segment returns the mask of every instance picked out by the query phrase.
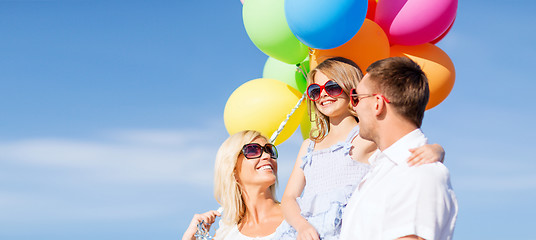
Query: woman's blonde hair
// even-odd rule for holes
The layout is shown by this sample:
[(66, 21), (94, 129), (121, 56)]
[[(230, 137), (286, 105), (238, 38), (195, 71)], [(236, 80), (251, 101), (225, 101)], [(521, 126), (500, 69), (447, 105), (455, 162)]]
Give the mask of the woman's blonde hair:
[[(266, 140), (268, 139), (256, 131), (249, 130), (236, 133), (229, 137), (220, 147), (216, 155), (214, 185), (214, 197), (224, 210), (222, 217), (222, 221), (226, 224), (238, 224), (244, 216), (246, 212), (246, 206), (242, 194), (243, 190), (235, 175), (238, 158), (241, 153), (243, 145), (250, 143), (258, 138), (263, 138)], [(275, 194), (277, 181), (269, 187), (275, 201)]]
[[(314, 83), (314, 78), (317, 72), (320, 71), (329, 78), (333, 80), (342, 87), (344, 94), (349, 95), (350, 90), (356, 87), (359, 82), (363, 77), (363, 73), (357, 64), (351, 60), (341, 57), (334, 57), (325, 60), (318, 65), (308, 74), (307, 83), (309, 85)], [(323, 140), (329, 131), (330, 122), (328, 117), (321, 113), (317, 108), (314, 102), (307, 98), (309, 115), (312, 119), (310, 120), (315, 123), (316, 128), (310, 132), (310, 138), (317, 142)], [(348, 109), (352, 115), (357, 116), (349, 103)], [(356, 121), (358, 121), (356, 116)]]

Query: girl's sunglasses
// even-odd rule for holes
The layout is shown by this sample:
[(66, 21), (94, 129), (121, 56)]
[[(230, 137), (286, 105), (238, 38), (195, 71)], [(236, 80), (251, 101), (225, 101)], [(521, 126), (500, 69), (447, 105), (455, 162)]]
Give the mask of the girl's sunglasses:
[(278, 153), (276, 147), (272, 144), (268, 143), (263, 146), (257, 143), (250, 143), (244, 145), (241, 152), (247, 159), (252, 159), (261, 157), (263, 153), (263, 151), (269, 154), (271, 158), (276, 159), (278, 158)]
[(307, 94), (310, 100), (313, 101), (317, 101), (320, 97), (322, 90), (326, 90), (325, 91), (328, 95), (332, 97), (336, 97), (342, 94), (343, 90), (342, 87), (332, 80), (328, 80), (323, 86), (316, 84), (310, 84), (307, 89)]

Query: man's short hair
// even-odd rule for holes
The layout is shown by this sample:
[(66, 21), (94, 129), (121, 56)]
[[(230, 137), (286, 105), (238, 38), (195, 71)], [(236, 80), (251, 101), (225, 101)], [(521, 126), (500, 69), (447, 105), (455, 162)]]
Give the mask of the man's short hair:
[(367, 68), (367, 73), (371, 82), (372, 90), (385, 96), (397, 112), (412, 122), (418, 127), (421, 127), (425, 109), (429, 99), (429, 91), (428, 80), (425, 74), (417, 63), (406, 57), (392, 57), (386, 59), (380, 60), (373, 63)]

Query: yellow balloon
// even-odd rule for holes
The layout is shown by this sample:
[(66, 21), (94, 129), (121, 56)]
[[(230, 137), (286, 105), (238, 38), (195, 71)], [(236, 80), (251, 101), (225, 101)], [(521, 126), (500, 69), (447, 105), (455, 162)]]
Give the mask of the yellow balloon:
[(310, 121), (310, 117), (309, 114), (306, 113), (302, 119), (301, 123), (300, 124), (300, 130), (302, 137), (304, 140), (309, 138), (310, 136), (311, 127), (313, 123)]
[[(231, 95), (227, 101), (224, 112), (224, 122), (227, 130), (231, 135), (237, 132), (245, 130), (255, 130), (260, 132), (265, 136), (270, 138), (298, 102), (303, 94), (287, 84), (277, 80), (261, 78), (246, 82), (235, 90)], [(283, 142), (291, 136), (297, 129), (306, 111), (306, 103), (304, 100), (300, 106), (289, 119), (282, 131), (276, 139), (275, 144), (277, 145)]]
[(314, 119), (314, 112), (310, 113), (313, 115), (311, 116), (309, 116), (308, 112), (306, 112), (300, 124), (300, 129), (302, 137), (304, 140), (310, 138), (310, 135), (312, 131), (314, 137), (317, 133), (318, 135), (316, 124), (313, 122), (311, 122), (311, 119)]

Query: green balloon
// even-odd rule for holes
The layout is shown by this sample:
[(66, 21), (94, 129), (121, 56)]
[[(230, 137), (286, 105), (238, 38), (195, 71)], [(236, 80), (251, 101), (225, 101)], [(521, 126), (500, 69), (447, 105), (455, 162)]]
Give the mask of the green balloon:
[(264, 53), (283, 62), (290, 64), (296, 64), (302, 62), (308, 55), (308, 47), (299, 41), (292, 33), (286, 21), (284, 5), (284, 0), (246, 0), (243, 6), (243, 20), (246, 31), (252, 42)]
[[(263, 78), (275, 79), (285, 83), (289, 85), (299, 91), (303, 93), (305, 92), (307, 85), (306, 79), (302, 71), (297, 70), (298, 66), (294, 64), (288, 64), (280, 61), (272, 57), (269, 57), (266, 62), (264, 66), (263, 73)], [(307, 60), (300, 64), (301, 67), (303, 64), (303, 69), (305, 70), (305, 74), (307, 74), (309, 70), (309, 61)]]

